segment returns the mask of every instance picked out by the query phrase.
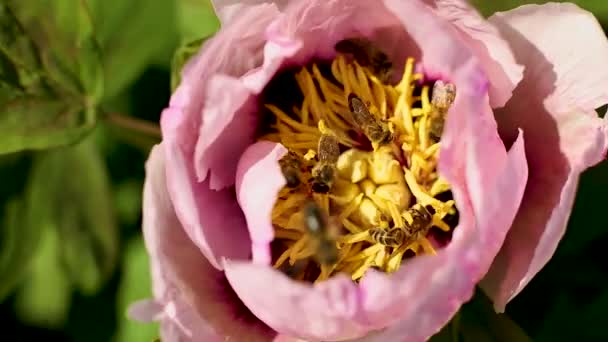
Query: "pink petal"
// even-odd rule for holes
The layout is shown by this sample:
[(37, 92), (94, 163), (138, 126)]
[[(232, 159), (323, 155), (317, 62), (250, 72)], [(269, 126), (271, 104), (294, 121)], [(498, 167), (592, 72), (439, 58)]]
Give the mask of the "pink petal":
[[(394, 325), (383, 333), (395, 338), (383, 341), (424, 340), (440, 329), (472, 294), (475, 285), (484, 275), (501, 245), (520, 203), (527, 177), (527, 170), (521, 137), (508, 154), (499, 136), (489, 104), (486, 81), (482, 68), (460, 39), (456, 29), (418, 1), (401, 2), (388, 0), (384, 2), (393, 16), (373, 2), (363, 2), (351, 7), (352, 2), (338, 1), (329, 3), (299, 2), (288, 8), (271, 31), (285, 41), (301, 39), (303, 48), (291, 61), (333, 54), (332, 45), (325, 45), (324, 38), (332, 42), (346, 37), (359, 27), (350, 27), (358, 16), (368, 16), (363, 28), (387, 28), (372, 19), (385, 23), (394, 23), (396, 18), (401, 20), (411, 38), (399, 38), (412, 46), (412, 38), (424, 56), (424, 68), (429, 74), (443, 76), (457, 84), (458, 95), (447, 123), (439, 169), (453, 186), (453, 192), (460, 210), (460, 223), (449, 246), (432, 257), (420, 257), (405, 265), (401, 271), (389, 276), (371, 271), (358, 286), (345, 277), (337, 277), (314, 286), (293, 281), (281, 273), (265, 265), (226, 261), (225, 270), (230, 283), (241, 299), (255, 315), (281, 334), (316, 340), (331, 340), (360, 337), (371, 330)], [(262, 222), (258, 234), (267, 240), (271, 232)]]
[(127, 316), (135, 320), (143, 322), (151, 322), (160, 319), (162, 312), (164, 308), (164, 305), (155, 300), (146, 299), (134, 303), (130, 305), (128, 309)]
[[(296, 44), (304, 47), (285, 63), (290, 64), (301, 65), (313, 58), (324, 59), (334, 58), (335, 54), (334, 46), (338, 41), (347, 37), (356, 36), (372, 37), (380, 31), (390, 28), (395, 30), (384, 31), (389, 37), (379, 40), (374, 40), (383, 50), (386, 46), (385, 39), (390, 43), (394, 43), (395, 32), (402, 33), (399, 22), (379, 3), (374, 1), (356, 0), (347, 1), (343, 0), (327, 1), (313, 0), (311, 1), (294, 1), (289, 3), (284, 12), (268, 29), (269, 40), (283, 46)], [(391, 57), (395, 57), (390, 50)]]
[[(174, 129), (167, 129), (168, 134), (164, 135), (163, 146), (166, 160), (167, 184), (171, 200), (181, 224), (189, 237), (216, 269), (221, 267), (220, 258), (224, 257), (240, 259), (244, 259), (250, 256), (250, 242), (247, 232), (246, 222), (232, 192), (228, 189), (219, 191), (210, 190), (209, 180), (199, 183), (195, 181), (194, 170), (191, 159), (186, 159), (179, 145), (179, 138), (173, 135)], [(167, 127), (173, 124), (170, 120), (180, 115), (169, 113), (176, 109), (170, 108), (164, 111), (163, 126)]]
[[(212, 266), (184, 232), (169, 198), (166, 183), (166, 155), (162, 146), (157, 146), (152, 151), (146, 166), (147, 175), (144, 190), (144, 209), (143, 226), (146, 245), (151, 258), (151, 264), (155, 287), (154, 289), (155, 303), (148, 306), (150, 311), (157, 311), (162, 304), (162, 323), (168, 322), (163, 331), (171, 337), (163, 336), (163, 341), (221, 341), (228, 337), (238, 340), (259, 341), (270, 341), (275, 334), (262, 323), (255, 319), (248, 310), (244, 308), (228, 284), (223, 272), (217, 270)], [(141, 305), (134, 308), (136, 314)], [(146, 313), (139, 310), (142, 316)]]
[(210, 0), (215, 10), (216, 15), (217, 15), (221, 22), (222, 26), (226, 26), (231, 24), (234, 19), (238, 19), (244, 10), (247, 10), (247, 6), (248, 7), (266, 3), (273, 3), (280, 9), (284, 8), (287, 4), (288, 0)]
[(599, 119), (594, 109), (608, 102), (608, 71), (605, 67), (605, 62), (608, 58), (608, 42), (599, 25), (592, 15), (571, 4), (549, 4), (541, 6), (531, 5), (495, 15), (491, 19), (499, 28), (511, 45), (518, 62), (526, 66), (524, 77), (507, 106), (496, 114), (502, 136), (508, 142), (513, 140), (514, 132), (519, 128), (524, 129), (526, 140), (526, 150), (530, 171), (530, 178), (520, 211), (506, 240), (489, 273), (482, 283), (484, 289), (494, 300), (496, 310), (503, 311), (507, 302), (520, 292), (531, 279), (550, 259), (565, 231), (572, 206), (580, 173), (603, 159), (608, 148), (608, 126), (606, 120)]
[[(442, 75), (455, 83), (458, 90), (456, 101), (450, 111), (443, 136), (439, 170), (450, 183), (460, 214), (460, 220), (450, 244), (435, 256), (419, 257), (404, 265), (400, 271), (388, 277), (375, 271), (370, 273), (360, 282), (365, 294), (363, 303), (369, 322), (379, 328), (388, 324), (393, 324), (382, 333), (370, 336), (370, 341), (422, 341), (436, 333), (471, 296), (476, 283), (486, 272), (499, 249), (518, 208), (527, 179), (527, 169), (521, 137), (508, 154), (499, 137), (489, 104), (486, 85), (481, 68), (467, 49), (462, 47), (452, 28), (419, 3), (386, 0), (386, 4), (403, 22), (408, 32), (422, 49), (424, 68), (429, 74)], [(408, 13), (416, 13), (415, 18), (426, 24), (417, 24)]]
[(503, 107), (510, 97), (515, 87), (522, 77), (523, 67), (517, 64), (508, 44), (499, 34), (498, 30), (481, 16), (477, 11), (464, 0), (437, 0), (433, 1), (439, 15), (456, 26), (461, 33), (461, 37), (473, 51), (480, 62), (490, 83), (489, 91), (491, 107)]
[(321, 340), (327, 341), (348, 339), (363, 336), (368, 331), (360, 323), (360, 302), (362, 294), (349, 277), (343, 276), (338, 276), (315, 285), (293, 281), (284, 274), (268, 266), (241, 262), (231, 262), (227, 261), (224, 266), (227, 278), (239, 297), (256, 316), (282, 334), (316, 341)]
[(271, 222), (272, 210), (280, 189), (286, 184), (277, 161), (288, 151), (282, 145), (266, 141), (262, 141), (250, 146), (242, 156), (238, 166), (236, 187), (238, 201), (245, 215), (252, 243), (253, 262), (268, 265), (271, 261), (270, 243), (274, 238), (274, 229)]
[[(240, 85), (228, 92), (224, 86), (237, 83), (239, 78), (262, 64), (262, 49), (265, 43), (264, 32), (266, 27), (279, 12), (274, 4), (261, 4), (256, 6), (248, 6), (244, 7), (235, 23), (222, 28), (216, 35), (205, 42), (197, 56), (191, 59), (182, 72), (182, 81), (172, 96), (170, 106), (175, 111), (166, 111), (160, 122), (174, 122), (170, 125), (162, 125), (164, 136), (171, 135), (175, 136), (184, 154), (189, 159), (194, 157), (194, 149), (199, 138), (199, 130), (203, 133), (214, 132), (211, 138), (205, 136), (197, 148), (197, 159), (203, 159), (195, 163), (198, 180), (204, 180), (211, 170), (212, 188), (219, 189), (233, 185), (239, 155), (228, 154), (222, 158), (216, 154), (210, 156), (206, 156), (206, 148), (223, 143), (233, 145), (235, 150), (250, 143), (255, 126), (250, 119), (252, 109), (229, 103), (225, 99), (237, 100), (237, 104), (252, 106), (253, 97)], [(237, 133), (229, 137), (222, 131), (225, 127)], [(201, 126), (207, 119), (212, 123), (206, 128)], [(216, 74), (221, 76), (215, 81), (211, 81)], [(173, 114), (174, 118), (168, 118), (168, 114)], [(173, 134), (168, 130), (179, 130)], [(215, 103), (219, 98), (220, 104)]]
[(213, 76), (208, 80), (207, 91), (203, 113), (203, 123), (200, 128), (198, 141), (196, 145), (195, 156), (195, 167), (199, 181), (204, 181), (210, 170), (209, 181), (211, 190), (218, 190), (234, 184), (237, 164), (241, 154), (254, 140), (258, 117), (256, 112), (258, 108), (254, 99), (239, 79), (219, 74)]

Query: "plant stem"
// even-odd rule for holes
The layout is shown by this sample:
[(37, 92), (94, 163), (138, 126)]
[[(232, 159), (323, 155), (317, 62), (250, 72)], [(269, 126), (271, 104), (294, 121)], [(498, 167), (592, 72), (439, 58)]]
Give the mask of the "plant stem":
[(132, 132), (161, 140), (162, 138), (160, 127), (156, 124), (148, 121), (142, 120), (132, 117), (117, 113), (106, 113), (104, 117), (108, 123), (119, 128)]

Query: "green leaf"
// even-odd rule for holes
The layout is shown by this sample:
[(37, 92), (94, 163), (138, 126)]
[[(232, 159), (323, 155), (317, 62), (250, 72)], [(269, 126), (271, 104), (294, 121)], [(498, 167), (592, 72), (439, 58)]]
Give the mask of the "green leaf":
[(431, 342), (532, 342), (531, 338), (513, 321), (506, 314), (497, 314), (494, 310), (490, 301), (479, 289), (472, 300), (462, 306), (460, 310), (448, 325), (437, 334), (431, 338)]
[(219, 29), (220, 25), (219, 20), (216, 16), (212, 4), (207, 0), (178, 0), (178, 17), (182, 44), (176, 51), (173, 57), (171, 72), (171, 86), (172, 92), (178, 86), (181, 78), (181, 71), (190, 58), (194, 56), (199, 50), (203, 43)]
[(143, 185), (141, 181), (130, 179), (130, 180), (122, 182), (115, 187), (114, 196), (114, 201), (118, 217), (120, 222), (130, 226), (136, 226), (137, 222), (141, 216), (142, 210), (142, 199)]
[(177, 31), (175, 2), (166, 0), (86, 0), (92, 10), (93, 16), (103, 53), (104, 71), (106, 82), (105, 95), (106, 99), (116, 96), (129, 85), (152, 63), (159, 62), (169, 64), (172, 52), (178, 44), (179, 37)]
[(213, 6), (209, 0), (178, 0), (178, 15), (180, 34), (182, 43), (192, 41), (209, 36), (216, 32), (219, 28), (220, 24), (219, 20), (216, 16)]
[(61, 245), (61, 261), (72, 283), (85, 294), (95, 293), (103, 285), (114, 269), (117, 257), (118, 235), (109, 188), (109, 183), (104, 163), (95, 147), (88, 140), (76, 146), (52, 151), (40, 156), (33, 168), (31, 183), (31, 198), (36, 200), (29, 201), (27, 225), (48, 224), (57, 230)]
[(567, 2), (574, 3), (583, 8), (590, 11), (596, 15), (600, 21), (606, 22), (608, 18), (608, 9), (605, 0), (529, 0), (495, 0), (491, 1), (483, 0), (473, 0), (472, 2), (475, 7), (479, 9), (482, 14), (488, 16), (498, 11), (505, 11), (524, 5), (532, 3), (541, 4), (551, 2)]
[(19, 198), (15, 198), (7, 202), (4, 212), (4, 219), (0, 228), (1, 239), (0, 240), (0, 301), (6, 297), (23, 279), (29, 269), (32, 260), (40, 239), (41, 225), (28, 225), (23, 223), (23, 212), (25, 208), (23, 201)]
[(196, 54), (205, 40), (204, 38), (201, 38), (186, 44), (178, 48), (173, 58), (171, 74), (171, 90), (174, 91), (180, 83), (181, 79), (181, 72), (183, 68), (190, 58)]
[(21, 321), (32, 325), (53, 328), (60, 328), (65, 322), (68, 315), (71, 299), (71, 285), (64, 273), (58, 257), (61, 249), (60, 240), (57, 232), (52, 225), (42, 223), (40, 231), (41, 243), (35, 254), (28, 278), (17, 293), (15, 304), (15, 310)]
[(95, 127), (95, 112), (93, 108), (85, 110), (76, 103), (70, 103), (58, 98), (29, 96), (23, 96), (4, 103), (0, 117), (0, 133), (2, 137), (0, 141), (0, 153), (7, 153), (27, 149), (42, 149), (66, 145), (79, 140), (87, 135)]
[(44, 2), (8, 0), (0, 4), (0, 134), (3, 138), (0, 142), (0, 153), (8, 153), (28, 149), (40, 149), (69, 144), (81, 139), (95, 124), (95, 105), (102, 96), (103, 84), (100, 53), (87, 7), (81, 0), (60, 0)]
[(143, 239), (140, 237), (129, 242), (126, 250), (122, 274), (123, 274), (118, 294), (118, 311), (119, 322), (115, 342), (147, 341), (151, 341), (158, 336), (158, 323), (150, 324), (142, 323), (130, 320), (126, 315), (127, 310), (129, 305), (136, 301), (152, 297), (150, 268), (148, 255), (146, 251)]

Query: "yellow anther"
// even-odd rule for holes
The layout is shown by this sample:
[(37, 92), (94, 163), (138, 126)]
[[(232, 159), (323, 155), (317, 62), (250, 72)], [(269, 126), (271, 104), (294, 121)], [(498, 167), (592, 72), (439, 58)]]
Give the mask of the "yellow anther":
[(448, 224), (447, 224), (443, 221), (434, 215), (433, 218), (433, 225), (446, 232), (450, 231), (451, 230)]
[[(386, 246), (372, 241), (369, 231), (374, 228), (387, 229), (413, 223), (413, 218), (409, 210), (413, 205), (429, 205), (434, 208), (433, 225), (447, 232), (452, 228), (442, 220), (446, 215), (455, 213), (454, 200), (444, 201), (434, 198), (439, 193), (449, 191), (451, 186), (436, 172), (440, 144), (430, 137), (431, 121), (430, 87), (419, 85), (424, 75), (414, 72), (414, 58), (407, 59), (402, 79), (396, 86), (382, 83), (369, 67), (363, 67), (338, 55), (330, 66), (333, 77), (324, 75), (316, 64), (303, 68), (294, 76), (304, 98), (301, 104), (293, 105), (290, 114), (270, 104), (265, 106), (277, 119), (262, 138), (280, 143), (303, 158), (300, 170), (302, 183), (298, 187), (281, 189), (272, 212), (276, 243), (282, 250), (274, 266), (283, 270), (290, 267), (284, 264), (288, 260), (295, 279), (320, 282), (340, 272), (349, 273), (353, 280), (359, 280), (373, 266), (390, 273), (398, 270), (406, 252), (410, 250), (417, 254), (435, 254), (435, 247), (425, 237), (398, 247)], [(350, 113), (348, 98), (352, 92), (365, 102), (373, 116), (386, 120), (393, 137), (393, 144), (372, 144), (373, 152), (354, 149), (365, 145), (364, 141), (355, 141), (352, 132), (362, 133)], [(305, 231), (303, 205), (312, 198), (326, 215), (328, 225), (340, 231), (338, 236), (326, 235), (334, 240), (338, 249), (338, 262), (332, 265), (318, 264), (317, 242)], [(319, 137), (323, 134), (335, 135), (343, 151), (336, 162), (332, 186), (328, 194), (319, 193), (310, 186), (312, 168), (316, 162)]]
[(391, 202), (395, 204), (400, 211), (410, 206), (411, 200), (412, 195), (408, 188), (402, 183), (398, 184), (388, 184), (380, 185), (374, 193), (378, 197)]
[(359, 184), (360, 187), (362, 192), (367, 196), (373, 195), (376, 190), (376, 184), (372, 181), (368, 179), (366, 179)]
[(355, 255), (348, 258), (344, 261), (354, 261), (364, 259), (374, 255), (382, 249), (384, 248), (384, 246), (380, 244), (375, 244), (363, 250)]
[(274, 234), (274, 238), (277, 239), (282, 239), (295, 240), (293, 241), (299, 240), (302, 236), (302, 232), (294, 231), (296, 230), (279, 229), (275, 229)]
[(359, 186), (343, 179), (337, 178), (334, 182), (333, 194), (329, 196), (337, 206), (344, 206), (348, 204), (354, 200), (356, 196), (361, 193)]
[(367, 161), (369, 157), (367, 153), (356, 149), (349, 149), (341, 154), (336, 164), (336, 168), (338, 171), (338, 175), (342, 178), (348, 180), (353, 183), (357, 183), (367, 177), (368, 171), (368, 165)]
[(391, 148), (387, 146), (383, 146), (376, 151), (372, 152), (372, 156), (369, 161), (370, 165), (368, 172), (370, 179), (377, 184), (384, 184), (397, 183), (403, 179), (403, 174), (401, 170), (401, 167), (398, 161), (394, 159)]
[(347, 219), (343, 219), (342, 222), (343, 226), (351, 233), (355, 234), (359, 233), (363, 231), (363, 229), (350, 221)]
[(357, 222), (363, 226), (370, 227), (374, 227), (379, 225), (381, 220), (383, 216), (381, 210), (368, 198), (364, 198), (361, 202), (356, 213), (353, 218)]
[(309, 149), (303, 157), (305, 160), (309, 161), (313, 160), (316, 156), (316, 152), (314, 150), (310, 149)]
[(429, 193), (431, 196), (435, 196), (439, 194), (450, 190), (450, 184), (444, 179), (440, 177), (440, 178), (435, 181), (431, 187)]
[(404, 223), (402, 218), (397, 207), (394, 203), (390, 201), (386, 201), (386, 205), (389, 209), (390, 215), (396, 227), (404, 227)]
[(298, 255), (305, 247), (308, 241), (309, 240), (308, 235), (303, 235), (303, 237), (294, 244), (291, 248), (291, 252), (289, 255), (289, 259), (291, 264), (295, 263), (298, 257)]
[(329, 129), (326, 124), (324, 120), (320, 119), (322, 120), (319, 120), (318, 125), (319, 132), (321, 132), (321, 134), (328, 135), (335, 135), (332, 130)]
[(370, 236), (368, 230), (353, 234), (345, 235), (340, 238), (339, 237), (339, 242), (349, 244), (353, 244), (359, 242), (366, 241), (370, 241)]
[(369, 256), (360, 267), (354, 271), (351, 278), (354, 280), (357, 280), (361, 278), (365, 273), (373, 264), (375, 257), (373, 256)]
[(386, 247), (385, 249), (381, 249), (376, 255), (373, 262), (373, 265), (381, 267), (383, 267), (385, 263), (386, 253)]
[(345, 208), (339, 216), (340, 220), (342, 220), (348, 217), (358, 208), (360, 204), (363, 199), (363, 194), (359, 194), (352, 202)]
[(428, 239), (424, 238), (422, 238), (419, 242), (421, 246), (425, 251), (425, 252), (429, 254), (436, 255), (436, 252), (434, 248)]

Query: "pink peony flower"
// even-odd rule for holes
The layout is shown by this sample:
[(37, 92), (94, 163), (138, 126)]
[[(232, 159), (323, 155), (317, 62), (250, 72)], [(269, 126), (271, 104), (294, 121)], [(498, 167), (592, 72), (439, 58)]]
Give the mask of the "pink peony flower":
[[(608, 102), (608, 71), (602, 62), (608, 59), (608, 43), (593, 16), (571, 4), (530, 5), (495, 15), (486, 21), (463, 0), (333, 0), (283, 1), (214, 2), (223, 27), (182, 70), (182, 79), (161, 119), (163, 141), (150, 154), (144, 193), (143, 227), (153, 275), (154, 299), (134, 305), (130, 315), (141, 320), (160, 320), (162, 341), (322, 341), (421, 341), (438, 332), (471, 296), (478, 282), (494, 300), (497, 311), (518, 293), (551, 257), (567, 225), (580, 172), (602, 160), (608, 148), (608, 125), (593, 110)], [(401, 179), (393, 180), (379, 204), (381, 172), (382, 147), (366, 153), (367, 167), (352, 161), (339, 171), (351, 175), (332, 187), (331, 207), (351, 189), (356, 192), (348, 200), (360, 218), (340, 217), (348, 230), (338, 241), (341, 268), (317, 267), (317, 283), (295, 280), (279, 269), (274, 242), (281, 239), (284, 257), (305, 260), (289, 238), (303, 241), (302, 229), (284, 229), (275, 210), (299, 189), (289, 192), (279, 163), (289, 150), (303, 153), (325, 131), (321, 117), (343, 146), (363, 146), (340, 125), (353, 124), (341, 112), (350, 91), (366, 100), (375, 115), (385, 116), (407, 160), (391, 161)], [(433, 207), (433, 225), (449, 232), (447, 240), (430, 231), (407, 246), (390, 249), (371, 239), (364, 222), (384, 222), (381, 214), (387, 207), (392, 224), (411, 228), (414, 224), (407, 212), (394, 214), (393, 207), (406, 208), (415, 202)], [(380, 83), (367, 68), (345, 63), (335, 50), (336, 43), (350, 37), (366, 37), (387, 54), (394, 67), (394, 83)], [(439, 160), (425, 128), (437, 106), (429, 103), (429, 85), (437, 79), (456, 86), (456, 98), (449, 110), (441, 136)], [(295, 67), (305, 101), (297, 103), (298, 93), (272, 85), (280, 71)], [(274, 96), (296, 106), (291, 117), (300, 117), (300, 123), (280, 116), (293, 109), (267, 101)], [(323, 74), (312, 61), (329, 61), (335, 80)], [(444, 185), (451, 193), (453, 202), (434, 197)], [(458, 212), (458, 223), (446, 223), (455, 206)], [(277, 123), (270, 127), (263, 116), (272, 112)], [(363, 186), (371, 178), (372, 196)], [(298, 273), (304, 279), (314, 280), (309, 273)], [(425, 186), (421, 179), (432, 179), (432, 185)], [(370, 196), (365, 209), (363, 196)], [(408, 249), (417, 256), (407, 258)]]

